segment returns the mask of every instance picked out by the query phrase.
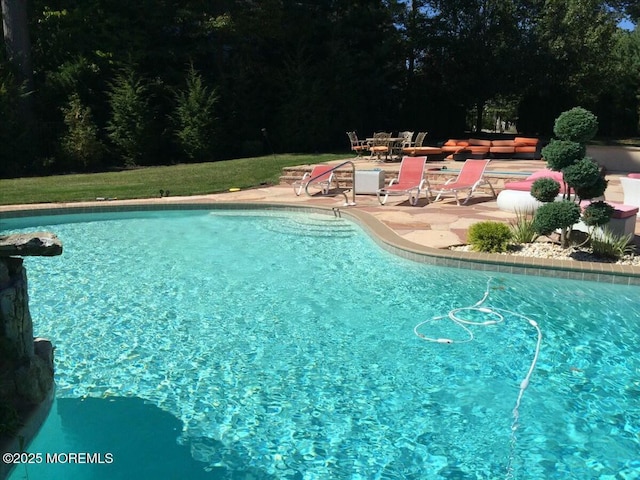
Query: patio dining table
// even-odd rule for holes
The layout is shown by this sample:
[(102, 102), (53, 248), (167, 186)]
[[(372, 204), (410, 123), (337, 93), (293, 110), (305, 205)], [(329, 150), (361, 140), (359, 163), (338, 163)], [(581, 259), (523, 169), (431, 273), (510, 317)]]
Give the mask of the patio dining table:
[[(396, 156), (399, 157), (401, 152), (402, 144), (405, 139), (404, 137), (391, 137), (383, 139), (388, 149), (387, 157), (391, 157), (393, 160), (394, 151), (396, 152)], [(368, 146), (371, 146), (374, 142), (380, 142), (379, 138), (370, 137), (365, 139)]]

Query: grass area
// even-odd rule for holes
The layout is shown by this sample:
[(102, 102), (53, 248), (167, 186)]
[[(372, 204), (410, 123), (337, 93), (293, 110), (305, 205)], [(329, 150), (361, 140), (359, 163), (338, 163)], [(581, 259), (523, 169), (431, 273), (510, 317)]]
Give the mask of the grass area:
[(233, 187), (244, 189), (265, 184), (277, 184), (283, 167), (308, 164), (313, 164), (350, 157), (348, 154), (287, 154), (205, 163), (150, 167), (103, 173), (62, 175), (43, 177), (32, 177), (12, 179), (0, 179), (0, 205), (86, 201), (94, 200), (98, 197), (124, 199), (158, 197), (160, 190), (170, 191), (171, 196), (181, 196), (205, 194), (225, 191)]

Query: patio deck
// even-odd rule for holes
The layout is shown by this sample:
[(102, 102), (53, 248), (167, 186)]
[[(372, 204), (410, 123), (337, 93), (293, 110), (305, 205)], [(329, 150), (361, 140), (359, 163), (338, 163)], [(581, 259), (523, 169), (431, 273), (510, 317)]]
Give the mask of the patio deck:
[[(59, 213), (71, 210), (94, 211), (138, 208), (149, 209), (202, 207), (206, 205), (221, 206), (237, 204), (244, 207), (272, 205), (278, 207), (319, 208), (351, 216), (382, 240), (383, 246), (397, 253), (416, 259), (421, 256), (429, 256), (433, 263), (479, 269), (494, 269), (505, 272), (557, 276), (558, 271), (562, 277), (640, 285), (640, 267), (602, 263), (595, 263), (449, 251), (448, 247), (466, 243), (467, 228), (474, 223), (485, 220), (508, 221), (515, 218), (515, 214), (499, 210), (495, 199), (479, 191), (466, 206), (457, 206), (453, 198), (448, 197), (436, 203), (427, 203), (422, 197), (416, 206), (411, 206), (405, 197), (390, 197), (386, 205), (381, 206), (375, 195), (356, 195), (356, 206), (344, 206), (344, 196), (295, 195), (291, 185), (285, 184), (201, 196), (152, 198), (140, 200), (102, 201), (62, 204), (47, 204), (12, 206), (0, 206), (0, 217), (40, 213)], [(526, 175), (545, 166), (541, 160), (493, 160), (486, 170), (498, 192), (504, 179)], [(384, 169), (389, 179), (400, 163), (380, 163), (364, 159), (351, 159), (358, 170)], [(623, 199), (619, 178), (624, 172), (608, 174), (609, 186), (606, 192), (606, 200), (621, 203)], [(436, 171), (436, 175), (446, 175), (461, 167), (459, 162), (430, 162), (433, 168), (447, 166), (447, 171)], [(636, 219), (636, 245), (640, 246), (640, 222)]]

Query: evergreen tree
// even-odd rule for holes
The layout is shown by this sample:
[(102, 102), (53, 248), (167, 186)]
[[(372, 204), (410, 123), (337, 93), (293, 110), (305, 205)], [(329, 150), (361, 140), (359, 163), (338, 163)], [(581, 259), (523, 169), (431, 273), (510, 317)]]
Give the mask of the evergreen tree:
[(130, 66), (123, 69), (116, 77), (108, 94), (112, 117), (108, 120), (107, 127), (108, 136), (115, 148), (117, 154), (121, 159), (121, 164), (127, 167), (131, 167), (145, 163), (149, 145), (154, 140), (150, 137), (151, 123), (150, 103), (148, 96), (148, 86), (136, 73)]
[(84, 170), (94, 169), (101, 164), (104, 153), (104, 146), (99, 137), (99, 131), (93, 120), (91, 109), (82, 103), (78, 94), (75, 93), (70, 96), (68, 104), (62, 109), (65, 123), (67, 129), (61, 140), (61, 147), (64, 155), (68, 161), (68, 165), (72, 168), (79, 167)]
[(213, 153), (215, 145), (215, 135), (216, 121), (214, 108), (218, 98), (216, 91), (206, 87), (200, 74), (192, 66), (187, 73), (186, 82), (186, 87), (176, 93), (176, 111), (173, 118), (176, 129), (176, 136), (181, 149), (190, 161), (208, 161), (213, 160)]

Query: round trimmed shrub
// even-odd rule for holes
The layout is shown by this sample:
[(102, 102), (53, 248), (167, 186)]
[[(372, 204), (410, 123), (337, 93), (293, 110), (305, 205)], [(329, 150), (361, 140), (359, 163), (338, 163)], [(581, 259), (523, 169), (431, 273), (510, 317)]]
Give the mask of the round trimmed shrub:
[(590, 140), (596, 135), (598, 128), (598, 121), (596, 116), (589, 111), (581, 107), (575, 107), (562, 113), (556, 118), (554, 126), (554, 132), (557, 137), (561, 139), (580, 143), (584, 143)]
[(576, 188), (588, 187), (594, 184), (596, 180), (600, 177), (600, 167), (588, 156), (577, 162), (563, 169), (563, 175), (566, 182), (573, 187)]
[(566, 229), (577, 223), (580, 219), (580, 208), (576, 203), (569, 201), (561, 201), (557, 202), (547, 203), (539, 207), (536, 212), (533, 223), (533, 227), (538, 234), (547, 236), (559, 229)]
[(566, 167), (585, 157), (586, 149), (585, 145), (572, 141), (552, 139), (549, 144), (542, 148), (541, 152), (550, 169), (556, 171), (561, 171)]
[(503, 223), (491, 221), (486, 221), (471, 225), (468, 231), (468, 240), (474, 250), (477, 251), (493, 253), (506, 251), (512, 236), (509, 226)]
[(582, 214), (582, 220), (586, 226), (601, 226), (606, 224), (610, 219), (614, 211), (614, 207), (603, 201), (599, 201), (592, 203), (585, 208)]
[(595, 183), (587, 187), (581, 187), (575, 189), (577, 196), (581, 199), (590, 199), (597, 198), (603, 196), (606, 189), (608, 185), (608, 180), (601, 176), (597, 176)]
[(537, 200), (544, 203), (553, 202), (559, 193), (561, 187), (558, 181), (551, 178), (539, 178), (532, 183), (530, 194)]

